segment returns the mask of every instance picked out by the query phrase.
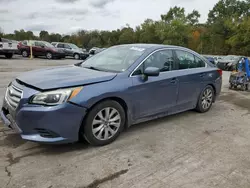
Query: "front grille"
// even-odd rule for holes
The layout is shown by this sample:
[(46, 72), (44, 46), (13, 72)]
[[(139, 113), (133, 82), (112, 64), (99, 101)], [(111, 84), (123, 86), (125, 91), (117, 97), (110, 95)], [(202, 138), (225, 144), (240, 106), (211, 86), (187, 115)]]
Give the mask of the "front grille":
[(22, 90), (18, 88), (13, 85), (10, 85), (7, 89), (6, 93), (5, 98), (9, 105), (14, 109), (16, 109), (22, 97)]

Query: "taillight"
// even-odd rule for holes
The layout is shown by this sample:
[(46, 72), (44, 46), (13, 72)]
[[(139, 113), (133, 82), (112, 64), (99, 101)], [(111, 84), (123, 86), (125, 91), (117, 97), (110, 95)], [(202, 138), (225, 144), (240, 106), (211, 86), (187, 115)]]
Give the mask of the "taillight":
[(222, 70), (221, 69), (217, 69), (217, 71), (220, 75), (221, 77), (222, 75)]

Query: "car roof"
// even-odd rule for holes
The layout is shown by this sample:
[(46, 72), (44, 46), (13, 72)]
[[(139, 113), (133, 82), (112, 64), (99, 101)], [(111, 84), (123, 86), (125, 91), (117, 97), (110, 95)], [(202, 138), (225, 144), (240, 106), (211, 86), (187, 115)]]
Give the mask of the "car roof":
[(73, 44), (73, 43), (60, 42), (52, 42), (50, 43), (60, 44), (58, 43), (63, 44), (70, 44), (68, 45)]
[(138, 43), (133, 43), (135, 44), (130, 44), (116, 45), (119, 46), (128, 46), (142, 48), (148, 49), (155, 50), (163, 48), (172, 48), (185, 49), (191, 51), (193, 51), (189, 49), (184, 47), (171, 45), (158, 44), (154, 44)]

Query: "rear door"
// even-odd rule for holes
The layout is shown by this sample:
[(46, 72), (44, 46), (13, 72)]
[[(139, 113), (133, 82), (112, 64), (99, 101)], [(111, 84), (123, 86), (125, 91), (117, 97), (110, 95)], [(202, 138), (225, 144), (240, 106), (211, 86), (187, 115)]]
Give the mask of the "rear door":
[(73, 56), (74, 53), (72, 49), (69, 44), (64, 44), (64, 48), (65, 52), (67, 55), (68, 56)]
[[(134, 109), (136, 109), (134, 113), (134, 118), (138, 119), (164, 112), (166, 112), (170, 109), (175, 106), (177, 101), (178, 85), (178, 80), (176, 77), (174, 69), (175, 69), (174, 64), (173, 51), (168, 49), (164, 49), (155, 52), (148, 57), (132, 74), (131, 76), (133, 83), (133, 88), (132, 90)], [(143, 79), (143, 71), (148, 67), (158, 67), (161, 71), (159, 76), (155, 77), (148, 77), (147, 79)]]
[(64, 45), (63, 43), (58, 43), (56, 47), (57, 48), (58, 48), (64, 51), (66, 56), (68, 55), (66, 52), (66, 48), (65, 50)]
[(178, 72), (179, 88), (177, 103), (179, 110), (183, 110), (193, 108), (197, 105), (197, 100), (202, 89), (204, 84), (204, 77), (205, 77), (207, 73), (207, 69), (205, 68), (206, 64), (204, 61), (197, 57), (192, 53), (184, 50), (175, 50), (176, 60), (178, 69), (177, 74)]

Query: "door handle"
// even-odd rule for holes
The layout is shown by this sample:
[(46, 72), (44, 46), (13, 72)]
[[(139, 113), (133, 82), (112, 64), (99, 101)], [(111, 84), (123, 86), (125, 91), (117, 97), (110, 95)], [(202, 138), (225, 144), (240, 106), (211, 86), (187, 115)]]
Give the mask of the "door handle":
[(177, 80), (178, 79), (174, 78), (172, 79), (171, 79), (170, 83), (172, 84), (176, 84)]

